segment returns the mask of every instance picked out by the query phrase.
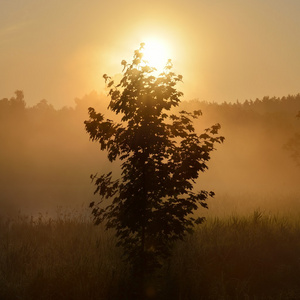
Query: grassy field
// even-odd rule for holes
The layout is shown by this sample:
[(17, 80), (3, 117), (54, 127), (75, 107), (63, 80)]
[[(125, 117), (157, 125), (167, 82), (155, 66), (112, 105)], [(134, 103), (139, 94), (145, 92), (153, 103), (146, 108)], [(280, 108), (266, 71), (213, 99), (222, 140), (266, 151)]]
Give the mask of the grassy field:
[[(204, 224), (199, 226), (194, 234), (175, 245), (173, 255), (160, 271), (149, 290), (154, 299), (300, 299), (300, 218), (266, 214), (256, 211), (247, 216), (231, 216), (220, 218), (209, 218)], [(35, 219), (21, 216), (15, 219), (7, 220), (1, 219), (0, 227), (0, 300), (69, 299), (130, 299), (130, 288), (133, 284), (127, 269), (121, 258), (121, 251), (113, 246), (115, 242), (113, 235), (102, 228), (93, 226), (87, 218), (62, 214), (54, 219), (41, 216)]]

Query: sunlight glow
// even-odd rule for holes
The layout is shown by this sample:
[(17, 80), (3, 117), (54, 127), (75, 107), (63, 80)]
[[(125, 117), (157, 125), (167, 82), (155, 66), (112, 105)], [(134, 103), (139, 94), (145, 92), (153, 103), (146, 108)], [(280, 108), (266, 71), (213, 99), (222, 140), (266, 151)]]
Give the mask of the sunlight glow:
[(158, 71), (162, 71), (165, 66), (166, 66), (168, 59), (170, 59), (170, 50), (166, 44), (162, 41), (158, 39), (154, 38), (150, 38), (145, 40), (145, 44), (144, 49), (143, 51), (144, 55), (143, 59), (148, 62), (148, 63), (151, 67), (155, 67)]

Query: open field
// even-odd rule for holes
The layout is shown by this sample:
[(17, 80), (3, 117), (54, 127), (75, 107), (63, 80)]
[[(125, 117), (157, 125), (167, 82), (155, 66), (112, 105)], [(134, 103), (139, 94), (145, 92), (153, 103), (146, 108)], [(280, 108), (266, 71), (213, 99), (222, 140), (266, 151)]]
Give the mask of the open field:
[[(152, 299), (300, 299), (300, 217), (262, 213), (258, 210), (249, 215), (233, 215), (225, 217), (208, 218), (207, 222), (197, 228), (195, 233), (175, 245), (172, 257), (164, 266), (152, 284), (152, 294), (157, 296)], [(36, 219), (21, 216), (10, 220), (0, 220), (0, 300), (29, 299), (130, 299), (130, 287), (133, 283), (121, 258), (121, 250), (114, 248), (114, 236), (102, 228), (93, 226), (89, 219), (78, 215), (62, 214), (53, 219), (42, 216)]]

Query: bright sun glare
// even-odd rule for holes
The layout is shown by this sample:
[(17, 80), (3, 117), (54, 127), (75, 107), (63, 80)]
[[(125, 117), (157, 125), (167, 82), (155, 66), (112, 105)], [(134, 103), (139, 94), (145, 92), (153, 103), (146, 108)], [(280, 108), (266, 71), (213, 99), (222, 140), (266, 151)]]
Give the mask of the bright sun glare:
[(155, 67), (158, 71), (162, 71), (165, 66), (167, 63), (168, 59), (170, 59), (170, 52), (167, 45), (162, 41), (157, 39), (151, 38), (153, 39), (148, 39), (143, 43), (145, 43), (144, 50), (143, 49), (144, 57), (142, 58), (148, 62), (150, 66)]

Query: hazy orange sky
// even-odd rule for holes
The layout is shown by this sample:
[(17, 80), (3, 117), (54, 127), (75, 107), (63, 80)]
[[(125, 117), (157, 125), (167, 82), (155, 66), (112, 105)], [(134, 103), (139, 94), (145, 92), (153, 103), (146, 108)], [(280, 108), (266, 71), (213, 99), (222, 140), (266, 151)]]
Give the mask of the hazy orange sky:
[(120, 63), (122, 59), (130, 60), (135, 49), (149, 37), (156, 37), (165, 41), (170, 49), (170, 57), (174, 63), (175, 71), (184, 76), (184, 84), (180, 86), (186, 100), (193, 99), (221, 102), (260, 98), (266, 95), (273, 96), (281, 96), (300, 93), (300, 0), (294, 0), (184, 0), (123, 1), (119, 0), (102, 1), (88, 0), (0, 0), (0, 98), (11, 97), (16, 89), (23, 89), (28, 106), (34, 105), (42, 99), (46, 99), (56, 107), (70, 106), (74, 105), (74, 97), (81, 97), (93, 90), (100, 92), (104, 86), (102, 76), (105, 72), (112, 76), (122, 70)]

